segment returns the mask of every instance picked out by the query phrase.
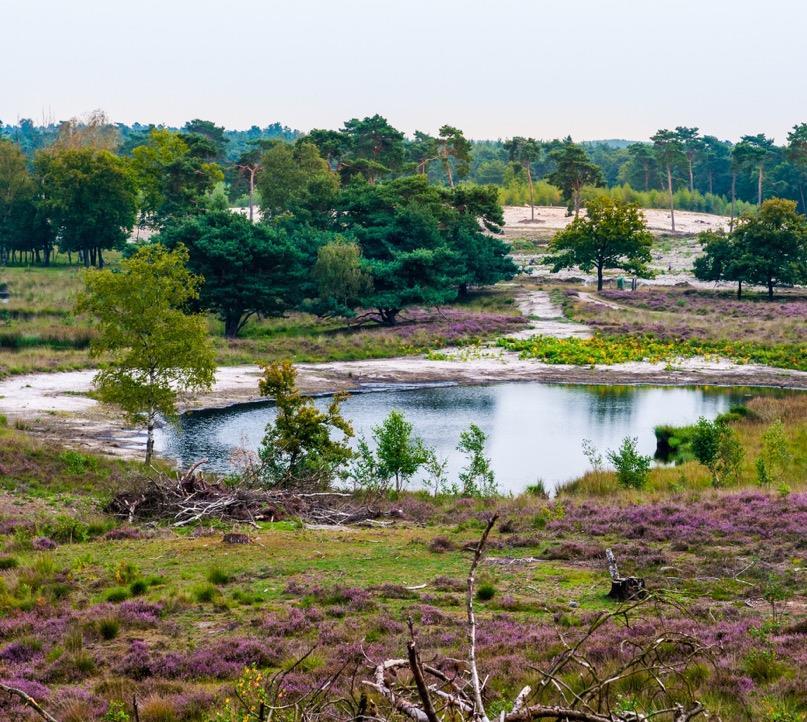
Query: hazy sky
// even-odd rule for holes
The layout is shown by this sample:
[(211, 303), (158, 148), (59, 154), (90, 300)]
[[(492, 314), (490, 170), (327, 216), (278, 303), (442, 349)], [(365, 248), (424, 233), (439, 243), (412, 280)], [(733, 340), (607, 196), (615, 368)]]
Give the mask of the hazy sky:
[(615, 138), (645, 139), (658, 128), (691, 124), (722, 138), (736, 139), (743, 133), (765, 132), (782, 142), (792, 124), (807, 120), (807, 2), (800, 0), (471, 0), (236, 0), (213, 2), (209, 0), (0, 0), (0, 119), (11, 123), (22, 117), (60, 120), (101, 107), (115, 121), (178, 124), (197, 116), (233, 129), (279, 121), (294, 128), (337, 127), (347, 118), (380, 112), (401, 130), (434, 132), (443, 123), (459, 126), (472, 138), (495, 138), (518, 134), (546, 138), (572, 134), (576, 139)]

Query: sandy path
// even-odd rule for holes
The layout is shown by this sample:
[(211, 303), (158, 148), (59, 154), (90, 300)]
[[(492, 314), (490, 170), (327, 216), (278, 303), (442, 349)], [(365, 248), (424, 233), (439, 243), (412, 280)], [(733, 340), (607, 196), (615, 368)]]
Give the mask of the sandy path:
[(529, 321), (529, 326), (525, 329), (507, 335), (508, 338), (524, 339), (539, 335), (566, 338), (572, 337), (585, 338), (592, 336), (592, 331), (588, 326), (573, 322), (563, 316), (561, 307), (553, 302), (547, 292), (536, 290), (524, 292), (516, 297), (516, 304), (520, 311)]

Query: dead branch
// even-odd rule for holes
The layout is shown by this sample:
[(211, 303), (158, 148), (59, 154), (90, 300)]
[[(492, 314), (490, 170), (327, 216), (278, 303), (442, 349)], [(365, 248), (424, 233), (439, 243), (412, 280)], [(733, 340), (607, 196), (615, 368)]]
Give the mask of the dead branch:
[(491, 530), (498, 519), (498, 514), (494, 514), (488, 521), (487, 525), (477, 545), (467, 579), (466, 600), (467, 622), (469, 642), (468, 658), (474, 699), (475, 713), (483, 722), (488, 722), (488, 718), (484, 708), (481, 692), (481, 688), (476, 658), (476, 625), (473, 604), (473, 598), (475, 582), (475, 573), (481, 559), (484, 548)]
[(185, 472), (172, 477), (158, 472), (143, 482), (138, 488), (121, 491), (112, 500), (105, 510), (132, 523), (139, 521), (166, 521), (177, 527), (210, 520), (248, 524), (257, 528), (257, 522), (296, 518), (308, 523), (333, 526), (362, 523), (384, 525), (378, 518), (384, 515), (380, 509), (348, 493), (284, 488), (263, 488), (246, 484), (235, 487), (207, 481), (199, 470), (204, 460), (195, 463)]
[(0, 690), (17, 697), (21, 700), (23, 704), (31, 709), (48, 722), (59, 722), (38, 704), (32, 697), (22, 690), (0, 683)]
[[(502, 711), (496, 722), (536, 722), (540, 720), (553, 720), (557, 722), (645, 722), (659, 716), (674, 722), (688, 722), (706, 711), (699, 701), (691, 700), (688, 707), (672, 698), (668, 680), (674, 679), (689, 691), (680, 694), (691, 698), (692, 691), (683, 674), (690, 663), (709, 654), (710, 649), (692, 636), (662, 631), (645, 644), (627, 638), (622, 644), (622, 651), (630, 650), (630, 657), (615, 670), (604, 676), (585, 655), (585, 645), (596, 632), (609, 622), (623, 622), (629, 626), (629, 618), (654, 599), (647, 594), (631, 599), (614, 610), (598, 615), (573, 645), (560, 635), (564, 648), (547, 671), (535, 669), (542, 677), (536, 688), (525, 686), (516, 697), (509, 712)], [(473, 604), (476, 572), (481, 561), (489, 534), (497, 519), (494, 515), (488, 522), (474, 550), (467, 581), (466, 598), (468, 652), (465, 662), (445, 657), (442, 663), (461, 668), (453, 678), (440, 669), (440, 664), (422, 664), (411, 619), (407, 659), (391, 659), (374, 665), (374, 679), (363, 683), (378, 691), (391, 707), (416, 722), (441, 722), (444, 718), (466, 722), (489, 722), (484, 706), (483, 693), (487, 678), (482, 683), (477, 665), (476, 622)], [(646, 675), (656, 691), (654, 699), (667, 699), (671, 706), (648, 713), (611, 711), (610, 697), (622, 681), (635, 675)], [(575, 667), (583, 686), (574, 689), (562, 679)], [(562, 704), (540, 703), (538, 698), (545, 692), (555, 694)], [(396, 671), (407, 667), (411, 670), (412, 680), (403, 682), (396, 680)], [(620, 579), (612, 554), (609, 558), (612, 578)]]

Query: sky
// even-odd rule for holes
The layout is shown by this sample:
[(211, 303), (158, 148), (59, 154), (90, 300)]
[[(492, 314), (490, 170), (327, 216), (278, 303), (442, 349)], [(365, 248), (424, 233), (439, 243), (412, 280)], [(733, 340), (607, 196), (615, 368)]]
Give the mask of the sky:
[(763, 132), (782, 143), (793, 124), (807, 121), (806, 45), (807, 3), (802, 0), (621, 0), (359, 0), (137, 0), (0, 0), (0, 120), (11, 124), (24, 117), (58, 121), (102, 108), (113, 121), (180, 125), (197, 116), (234, 129), (277, 122), (305, 131), (314, 127), (339, 128), (345, 119), (380, 113), (409, 135), (416, 129), (432, 133), (445, 123), (462, 128), (469, 138), (499, 138), (522, 135), (546, 139), (570, 134), (577, 140), (616, 138), (645, 140), (658, 128), (686, 125), (731, 141), (743, 134)]

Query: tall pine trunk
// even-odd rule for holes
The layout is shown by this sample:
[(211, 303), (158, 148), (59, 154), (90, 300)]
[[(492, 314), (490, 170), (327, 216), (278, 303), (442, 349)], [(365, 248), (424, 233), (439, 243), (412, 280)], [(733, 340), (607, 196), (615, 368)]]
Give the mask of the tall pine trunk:
[(254, 191), (255, 173), (255, 169), (251, 167), (250, 171), (249, 188), (249, 195), (248, 199), (249, 207), (249, 219), (252, 223), (254, 219)]
[(672, 176), (671, 165), (667, 165), (668, 189), (670, 205), (671, 217), (671, 229), (672, 233), (675, 233), (674, 203), (673, 189)]
[(763, 167), (760, 165), (758, 169), (758, 205), (761, 205), (763, 197)]

